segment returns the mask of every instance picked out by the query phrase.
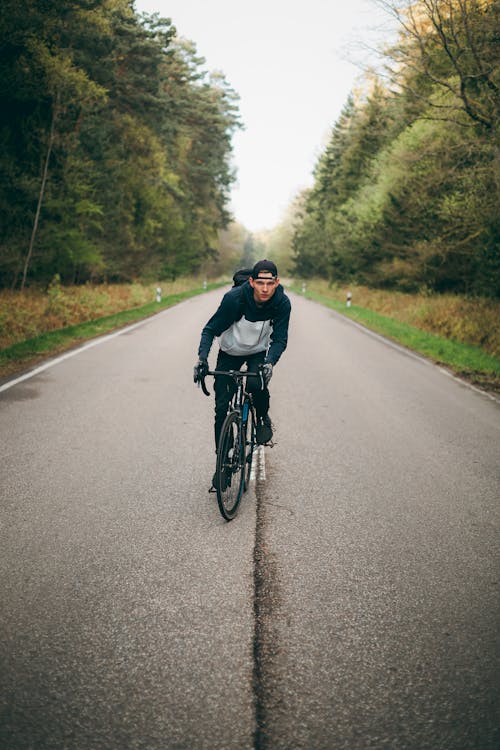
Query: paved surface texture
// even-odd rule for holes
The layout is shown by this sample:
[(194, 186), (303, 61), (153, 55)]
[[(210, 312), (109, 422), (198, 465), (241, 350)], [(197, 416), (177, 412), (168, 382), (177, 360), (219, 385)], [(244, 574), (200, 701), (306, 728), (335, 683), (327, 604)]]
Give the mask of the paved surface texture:
[(221, 296), (220, 290), (185, 302), (125, 334), (116, 336), (0, 393), (1, 476), (0, 483), (0, 748), (144, 749), (248, 748), (361, 749), (368, 748), (479, 750), (498, 747), (498, 528), (499, 404), (446, 376), (436, 368), (364, 332), (332, 312), (294, 296), (289, 348), (272, 377), (272, 413), (276, 426), (276, 447), (265, 450), (266, 480), (253, 483), (234, 522), (224, 523), (207, 488), (213, 471), (212, 403), (190, 382), (199, 333)]

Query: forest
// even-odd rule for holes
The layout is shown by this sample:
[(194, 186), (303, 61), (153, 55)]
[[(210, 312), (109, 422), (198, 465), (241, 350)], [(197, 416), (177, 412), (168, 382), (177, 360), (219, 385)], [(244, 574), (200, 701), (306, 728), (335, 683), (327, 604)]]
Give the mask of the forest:
[(177, 36), (172, 20), (135, 12), (132, 0), (3, 0), (0, 18), (0, 145), (0, 288), (22, 289), (30, 285), (47, 286), (55, 276), (66, 284), (161, 279), (196, 273), (205, 260), (216, 257), (219, 232), (231, 219), (226, 207), (234, 174), (230, 163), (232, 134), (240, 125), (237, 96), (221, 73), (207, 74), (193, 44)]
[(420, 0), (404, 4), (380, 3), (398, 20), (399, 36), (384, 52), (384, 65), (376, 73), (366, 74), (363, 84), (349, 98), (316, 165), (313, 187), (297, 198), (293, 234), (293, 274), (301, 278), (320, 277), (336, 283), (355, 282), (373, 287), (405, 291), (446, 292), (491, 297), (500, 297), (500, 227), (499, 196), (500, 165), (498, 131), (500, 74), (498, 64), (500, 4), (492, 0)]
[(381, 53), (381, 65), (365, 72), (348, 99), (315, 166), (312, 187), (296, 196), (279, 226), (254, 236), (232, 218), (227, 208), (235, 174), (232, 165), (232, 136), (241, 126), (237, 95), (221, 73), (208, 73), (194, 43), (184, 40), (171, 19), (136, 12), (133, 0), (4, 0), (0, 17), (0, 174), (0, 290), (46, 289), (52, 284), (154, 282), (203, 273), (215, 278), (266, 254), (276, 260), (283, 274), (302, 279), (318, 277), (336, 284), (354, 283), (398, 292), (452, 293), (491, 298), (500, 296), (499, 140), (500, 79), (498, 56), (500, 6), (497, 0), (417, 0), (395, 4), (390, 0), (374, 0), (395, 18), (399, 33)]

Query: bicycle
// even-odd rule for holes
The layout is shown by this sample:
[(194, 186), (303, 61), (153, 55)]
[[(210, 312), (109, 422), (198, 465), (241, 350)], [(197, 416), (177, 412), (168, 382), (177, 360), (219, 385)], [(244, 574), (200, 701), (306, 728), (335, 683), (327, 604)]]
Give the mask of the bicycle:
[[(248, 489), (254, 452), (256, 444), (256, 416), (251, 394), (247, 392), (246, 387), (247, 372), (238, 370), (221, 371), (215, 370), (206, 372), (211, 376), (227, 376), (234, 379), (236, 386), (235, 392), (230, 401), (227, 415), (222, 426), (217, 448), (217, 458), (215, 478), (215, 486), (219, 510), (224, 519), (228, 521), (232, 520), (236, 514), (242, 495)], [(205, 395), (210, 395), (205, 383), (205, 377), (199, 382)]]

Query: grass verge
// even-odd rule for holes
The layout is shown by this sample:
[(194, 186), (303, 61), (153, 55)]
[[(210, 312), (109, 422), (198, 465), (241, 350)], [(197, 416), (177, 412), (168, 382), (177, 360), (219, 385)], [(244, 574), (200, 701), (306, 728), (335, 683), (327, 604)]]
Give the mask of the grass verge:
[(344, 303), (313, 291), (302, 293), (299, 286), (291, 285), (291, 290), (332, 309), (370, 329), (416, 352), (449, 369), (456, 375), (486, 390), (500, 394), (500, 360), (478, 347), (448, 339), (420, 329), (363, 307), (353, 305), (348, 308)]
[(14, 344), (0, 351), (0, 377), (7, 377), (24, 369), (28, 369), (49, 356), (59, 354), (81, 344), (90, 339), (100, 336), (151, 316), (188, 298), (193, 297), (221, 286), (221, 282), (207, 285), (206, 289), (201, 287), (168, 295), (159, 302), (154, 301), (132, 309), (122, 311), (93, 320), (44, 333), (37, 336)]

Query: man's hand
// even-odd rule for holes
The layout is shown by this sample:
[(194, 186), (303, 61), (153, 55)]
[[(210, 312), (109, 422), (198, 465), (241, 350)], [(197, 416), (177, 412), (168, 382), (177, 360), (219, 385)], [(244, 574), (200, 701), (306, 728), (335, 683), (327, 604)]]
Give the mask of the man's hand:
[(209, 368), (208, 366), (208, 362), (206, 358), (199, 358), (198, 362), (194, 365), (194, 371), (193, 375), (194, 383), (198, 383), (201, 382), (208, 372)]
[(263, 380), (266, 387), (267, 387), (271, 379), (273, 372), (273, 366), (271, 363), (267, 363), (263, 365), (261, 369)]

